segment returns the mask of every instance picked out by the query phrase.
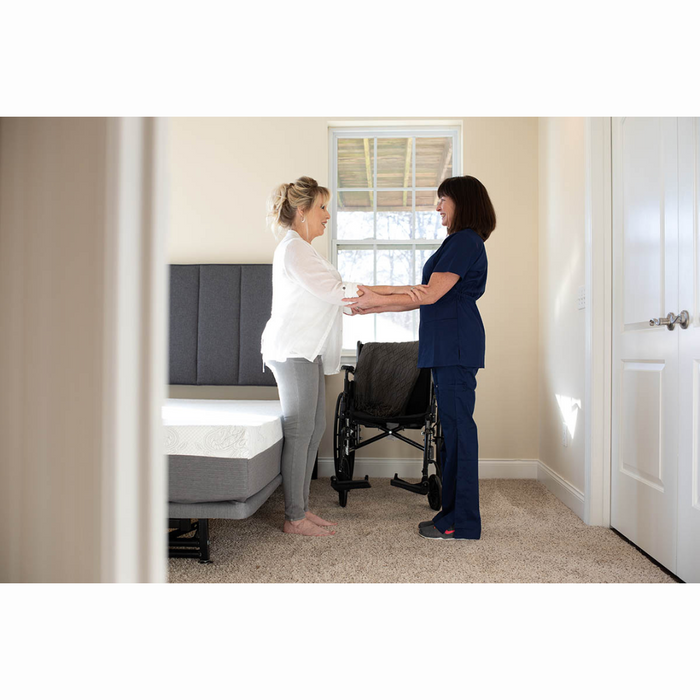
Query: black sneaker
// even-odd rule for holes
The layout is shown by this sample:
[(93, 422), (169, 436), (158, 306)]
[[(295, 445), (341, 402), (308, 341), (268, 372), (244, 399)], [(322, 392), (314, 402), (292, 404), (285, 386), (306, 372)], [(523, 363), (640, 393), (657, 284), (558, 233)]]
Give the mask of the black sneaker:
[(440, 532), (434, 525), (432, 528), (426, 528), (419, 531), (419, 535), (424, 538), (430, 539), (441, 540), (454, 540), (454, 530), (449, 530), (444, 533)]
[(429, 521), (423, 521), (419, 523), (418, 529), (420, 530), (433, 526), (434, 524), (432, 520), (427, 520)]

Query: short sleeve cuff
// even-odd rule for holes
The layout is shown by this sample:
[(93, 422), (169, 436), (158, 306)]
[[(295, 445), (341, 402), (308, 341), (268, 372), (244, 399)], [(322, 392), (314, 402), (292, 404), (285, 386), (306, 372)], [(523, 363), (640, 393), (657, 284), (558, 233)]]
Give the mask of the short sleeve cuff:
[(442, 264), (438, 263), (431, 272), (434, 273), (452, 273), (458, 275), (461, 279), (464, 275), (464, 265), (462, 261), (458, 260), (445, 260)]

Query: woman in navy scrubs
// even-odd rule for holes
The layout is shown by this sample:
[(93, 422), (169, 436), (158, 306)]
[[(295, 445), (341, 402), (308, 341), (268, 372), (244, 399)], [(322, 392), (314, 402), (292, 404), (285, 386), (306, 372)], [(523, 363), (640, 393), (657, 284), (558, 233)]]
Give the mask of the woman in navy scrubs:
[(409, 295), (380, 294), (360, 285), (361, 296), (347, 300), (354, 302), (353, 313), (374, 313), (411, 310), (420, 307), (419, 354), (418, 366), (432, 369), (444, 439), (442, 451), (442, 509), (433, 519), (419, 524), (419, 535), (429, 539), (479, 539), (481, 534), (478, 483), (478, 444), (477, 427), (473, 419), (477, 371), (484, 367), (485, 331), (476, 302), (484, 294), (487, 276), (487, 258), (484, 243), (496, 227), (496, 215), (486, 189), (475, 177), (464, 176), (446, 179), (438, 189), (438, 210), (448, 234), (440, 247), (424, 266), (422, 284), (415, 287)]

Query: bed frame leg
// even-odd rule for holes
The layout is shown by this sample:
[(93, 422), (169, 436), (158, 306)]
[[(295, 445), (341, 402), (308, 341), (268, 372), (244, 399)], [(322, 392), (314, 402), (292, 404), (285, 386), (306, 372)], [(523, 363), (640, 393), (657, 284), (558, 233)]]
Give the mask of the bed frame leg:
[(200, 555), (199, 564), (208, 564), (212, 563), (210, 559), (210, 551), (209, 528), (208, 519), (200, 519), (198, 522), (198, 532), (200, 543)]
[[(190, 519), (169, 519), (169, 527), (176, 529), (169, 533), (169, 557), (176, 558), (198, 558), (200, 564), (210, 564), (210, 548), (208, 519), (199, 519), (193, 524)], [(193, 537), (182, 538), (183, 535), (188, 535), (194, 531)]]

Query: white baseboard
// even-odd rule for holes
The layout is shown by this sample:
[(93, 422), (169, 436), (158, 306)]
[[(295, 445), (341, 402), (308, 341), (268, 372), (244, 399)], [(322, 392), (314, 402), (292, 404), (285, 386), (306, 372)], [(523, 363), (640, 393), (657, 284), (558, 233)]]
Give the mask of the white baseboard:
[[(396, 474), (403, 478), (420, 478), (422, 467), (422, 459), (378, 458), (362, 458), (358, 457), (355, 462), (354, 478), (363, 478), (366, 474), (371, 478), (392, 478)], [(479, 461), (479, 475), (481, 479), (494, 478), (509, 478), (538, 479), (539, 460), (517, 460), (509, 459), (505, 460), (485, 459)], [(320, 458), (318, 473), (320, 477), (331, 477), (334, 473), (333, 460), (328, 458)]]
[(540, 461), (538, 461), (537, 480), (545, 485), (547, 489), (568, 507), (582, 520), (584, 520), (584, 494), (570, 483), (557, 474), (549, 467)]

